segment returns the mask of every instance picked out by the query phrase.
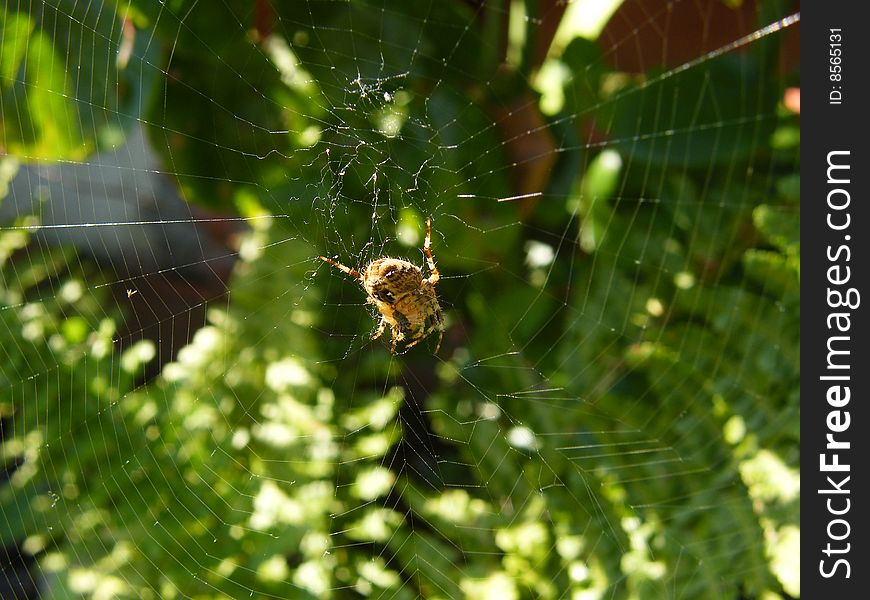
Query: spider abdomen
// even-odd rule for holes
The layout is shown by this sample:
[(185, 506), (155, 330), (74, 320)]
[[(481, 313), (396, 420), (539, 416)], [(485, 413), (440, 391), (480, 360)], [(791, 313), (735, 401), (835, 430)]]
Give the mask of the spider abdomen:
[(415, 265), (407, 261), (391, 258), (381, 258), (370, 263), (363, 276), (363, 283), (367, 293), (374, 298), (388, 304), (394, 304), (404, 296), (420, 289), (423, 280), (421, 270)]

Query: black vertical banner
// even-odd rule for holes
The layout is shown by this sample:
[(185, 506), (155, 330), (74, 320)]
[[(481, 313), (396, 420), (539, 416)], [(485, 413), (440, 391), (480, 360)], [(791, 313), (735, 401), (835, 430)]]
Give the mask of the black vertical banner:
[(870, 58), (870, 32), (865, 24), (866, 2), (838, 1), (803, 3), (801, 18), (801, 184), (801, 253), (803, 265), (801, 283), (801, 473), (801, 575), (802, 595), (806, 598), (866, 598), (870, 587), (870, 533), (866, 527), (870, 481), (870, 416), (867, 411), (870, 337), (866, 316), (870, 301), (866, 282), (870, 258), (867, 241), (870, 230), (868, 199), (870, 128), (870, 96), (867, 92), (867, 63)]

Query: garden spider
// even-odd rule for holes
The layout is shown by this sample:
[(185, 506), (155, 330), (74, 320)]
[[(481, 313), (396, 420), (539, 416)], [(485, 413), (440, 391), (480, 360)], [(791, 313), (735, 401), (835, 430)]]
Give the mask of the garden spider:
[(398, 342), (405, 342), (405, 351), (437, 331), (439, 336), (435, 349), (437, 354), (443, 337), (443, 313), (437, 300), (434, 288), (441, 277), (431, 253), (431, 219), (426, 217), (426, 234), (423, 249), (430, 274), (428, 278), (423, 277), (422, 269), (409, 261), (386, 257), (379, 258), (373, 261), (361, 272), (323, 256), (319, 258), (360, 281), (368, 296), (367, 301), (376, 307), (381, 316), (380, 323), (372, 339), (380, 337), (389, 324), (392, 338), (391, 352), (395, 354)]

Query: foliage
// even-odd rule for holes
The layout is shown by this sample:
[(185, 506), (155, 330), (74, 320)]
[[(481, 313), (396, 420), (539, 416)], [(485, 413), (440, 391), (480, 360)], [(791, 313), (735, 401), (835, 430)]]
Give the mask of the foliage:
[[(137, 378), (156, 351), (146, 341), (121, 353), (116, 347), (119, 314), (95, 270), (65, 251), (30, 252), (28, 228), (0, 228), (0, 410), (3, 460), (10, 475), (0, 489), (0, 540), (37, 556), (47, 598), (156, 598), (295, 597), (485, 598), (797, 596), (795, 539), (798, 531), (799, 223), (795, 145), (770, 143), (798, 126), (777, 104), (783, 82), (769, 69), (776, 47), (760, 43), (738, 59), (719, 57), (675, 77), (620, 78), (579, 38), (558, 58), (571, 75), (562, 82), (565, 105), (546, 125), (564, 151), (545, 196), (519, 221), (513, 205), (480, 201), (513, 193), (509, 153), (491, 114), (529, 88), (520, 72), (497, 76), (491, 47), (464, 3), (404, 3), (386, 11), (367, 3), (289, 3), (274, 15), (290, 45), (236, 35), (250, 18), (248, 2), (118, 2), (117, 10), (175, 49), (167, 73), (149, 45), (135, 49), (141, 77), (130, 77), (129, 97), (91, 98), (81, 90), (114, 90), (103, 68), (93, 68), (94, 86), (70, 80), (74, 58), (61, 52), (69, 34), (94, 38), (77, 44), (97, 54), (122, 43), (120, 29), (105, 25), (110, 8), (27, 15), (8, 5), (2, 48), (3, 144), (24, 157), (81, 158), (107, 131), (125, 126), (116, 103), (151, 97), (142, 118), (165, 143), (180, 184), (194, 198), (257, 218), (241, 248), (227, 303), (210, 306), (208, 325), (147, 385)], [(367, 339), (374, 327), (357, 287), (318, 265), (317, 254), (354, 254), (374, 235), (374, 254), (408, 255), (391, 224), (414, 231), (427, 213), (435, 215), (434, 251), (446, 279), (438, 286), (450, 319), (441, 361), (422, 346), (396, 359)], [(575, 143), (579, 132), (597, 120), (616, 141), (607, 150)], [(21, 61), (35, 61), (56, 79), (23, 79)], [(60, 105), (50, 125), (34, 103), (42, 92)], [(535, 262), (531, 248), (551, 247), (552, 262)], [(665, 119), (654, 102), (663, 97), (676, 105)], [(106, 109), (82, 118), (83, 105)]]

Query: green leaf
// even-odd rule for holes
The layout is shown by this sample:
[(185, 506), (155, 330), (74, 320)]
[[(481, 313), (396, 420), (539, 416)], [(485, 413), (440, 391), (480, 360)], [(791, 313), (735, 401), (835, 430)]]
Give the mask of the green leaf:
[(729, 56), (712, 60), (695, 68), (649, 75), (640, 82), (621, 87), (609, 97), (595, 116), (599, 124), (607, 127), (608, 136), (627, 159), (661, 167), (707, 167), (714, 164), (726, 164), (748, 159), (772, 132), (777, 120), (775, 109), (779, 88), (762, 76), (752, 55)]
[(34, 27), (32, 20), (27, 15), (20, 13), (12, 12), (6, 14), (0, 25), (0, 90), (8, 89), (13, 83), (27, 49), (28, 39)]

